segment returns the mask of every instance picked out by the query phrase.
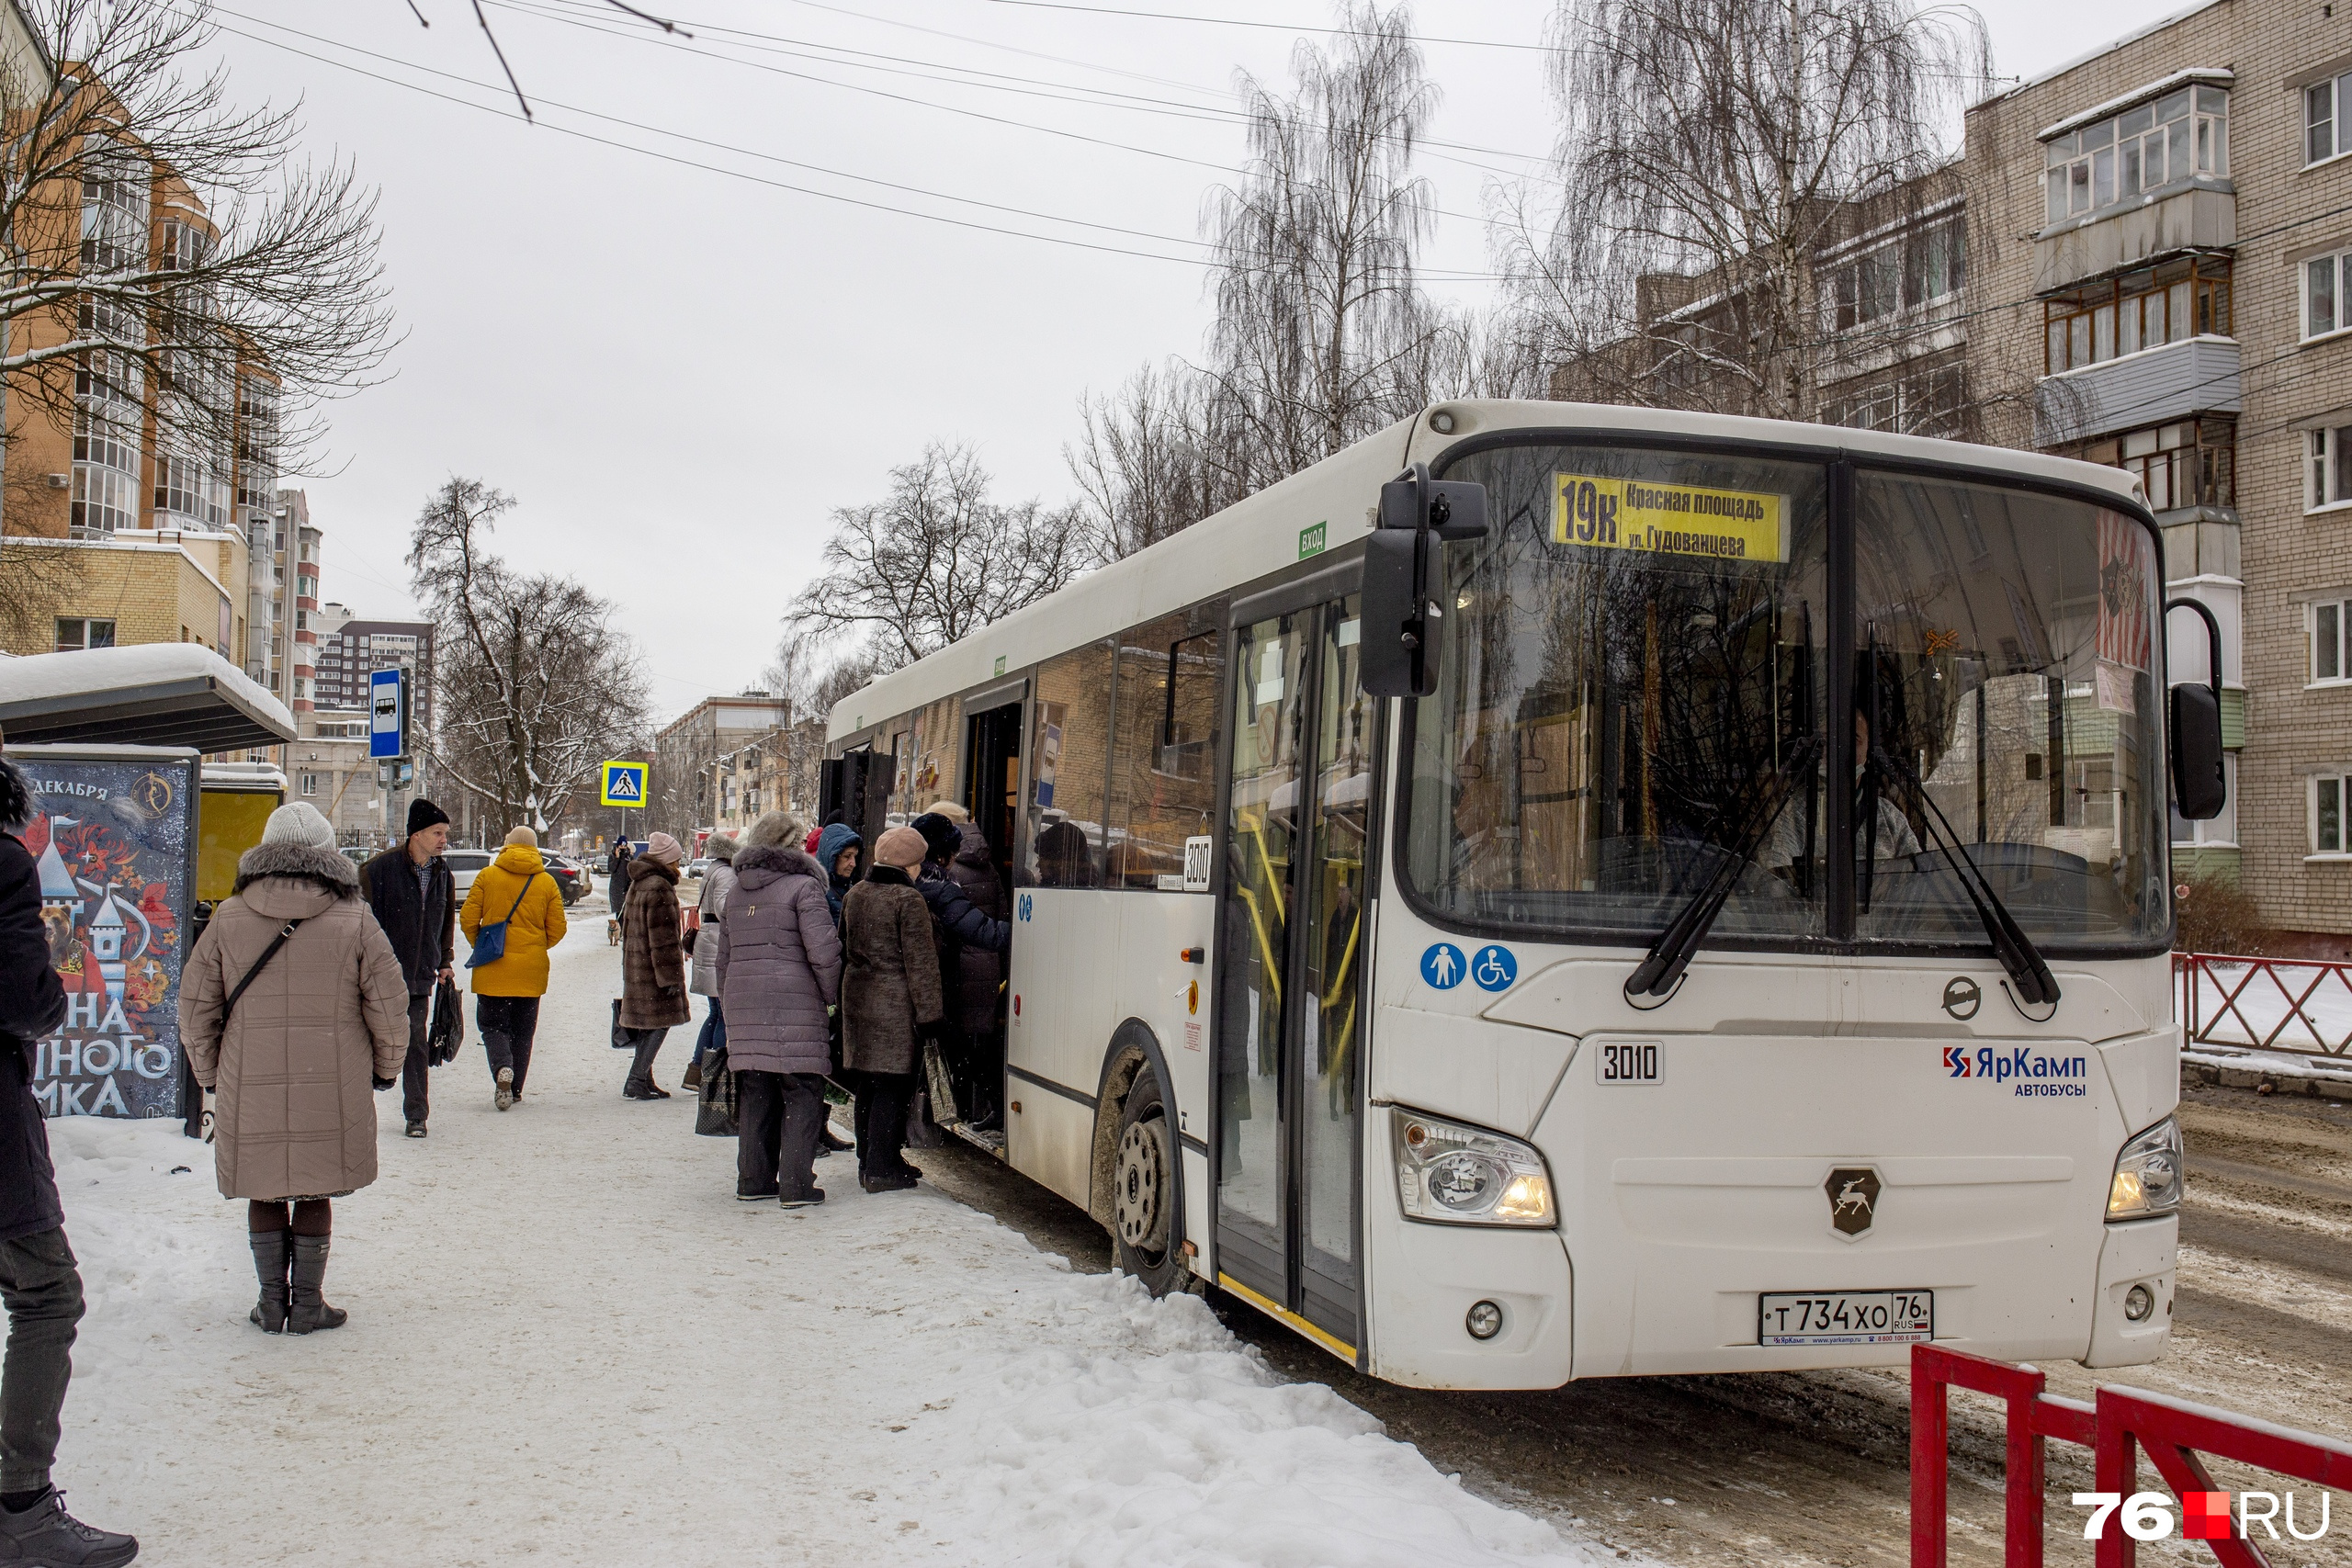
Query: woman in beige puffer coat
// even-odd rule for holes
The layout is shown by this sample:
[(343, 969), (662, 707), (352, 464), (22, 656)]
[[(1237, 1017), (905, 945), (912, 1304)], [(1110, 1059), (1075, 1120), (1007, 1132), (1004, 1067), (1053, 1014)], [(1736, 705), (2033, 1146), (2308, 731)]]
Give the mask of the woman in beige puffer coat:
[[(250, 1318), (268, 1332), (305, 1333), (343, 1324), (348, 1314), (325, 1303), (321, 1293), (331, 1231), (331, 1202), (373, 1182), (378, 1173), (376, 1116), (371, 1094), (395, 1083), (407, 1050), (409, 998), (399, 958), (358, 891), (356, 867), (335, 849), (333, 829), (313, 807), (300, 801), (272, 813), (260, 845), (242, 856), (233, 895), (220, 905), (189, 955), (181, 980), (178, 1018), (189, 1065), (199, 1084), (217, 1094), (214, 1143), (218, 1185), (224, 1197), (245, 1199), (261, 1297)], [(271, 942), (291, 926), (293, 934), (256, 970)], [(254, 977), (230, 1010), (229, 998), (250, 971)]]

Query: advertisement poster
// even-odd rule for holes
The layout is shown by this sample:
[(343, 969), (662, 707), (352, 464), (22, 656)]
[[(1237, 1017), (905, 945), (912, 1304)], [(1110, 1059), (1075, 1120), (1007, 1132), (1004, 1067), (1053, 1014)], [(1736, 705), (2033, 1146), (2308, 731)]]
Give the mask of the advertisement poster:
[(192, 754), (121, 749), (109, 755), (29, 747), (11, 750), (38, 795), (37, 814), (21, 836), (36, 862), (51, 956), (68, 996), (67, 1020), (58, 1034), (37, 1043), (33, 1088), (46, 1116), (173, 1117), (180, 1113), (176, 1002), (182, 954), (191, 913), (195, 761)]

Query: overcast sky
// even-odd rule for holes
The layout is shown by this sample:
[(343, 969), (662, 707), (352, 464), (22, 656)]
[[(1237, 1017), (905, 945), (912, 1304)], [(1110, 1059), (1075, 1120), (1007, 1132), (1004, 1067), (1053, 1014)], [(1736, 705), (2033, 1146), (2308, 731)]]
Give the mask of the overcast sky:
[[(1196, 240), (1204, 196), (1241, 160), (1236, 73), (1283, 84), (1297, 28), (1330, 22), (1319, 0), (1100, 0), (1102, 7), (1183, 14), (1171, 20), (999, 0), (638, 0), (695, 28), (695, 40), (666, 41), (594, 0), (483, 0), (539, 122), (523, 123), (467, 0), (227, 0), (219, 45), (241, 99), (304, 100), (309, 143), (320, 156), (348, 156), (380, 191), (385, 261), (404, 336), (385, 382), (333, 409), (332, 475), (300, 479), (325, 539), (323, 594), (371, 617), (411, 613), (402, 558), (410, 523), (432, 489), (452, 473), (481, 478), (518, 498), (498, 543), (517, 564), (571, 572), (620, 604), (662, 716), (753, 682), (776, 642), (782, 608), (810, 574), (831, 508), (879, 497), (888, 472), (934, 437), (974, 442), (1005, 498), (1071, 492), (1063, 456), (1087, 389), (1109, 389), (1145, 361), (1198, 353), (1208, 313)], [(1421, 166), (1448, 213), (1424, 261), (1450, 298), (1482, 299), (1491, 262), (1479, 215), (1496, 181), (1539, 175), (1554, 131), (1542, 74), (1543, 0), (1423, 0), (1413, 14), (1442, 104)], [(1999, 72), (2037, 74), (2173, 8), (2142, 0), (2053, 8), (2034, 0), (1983, 4)]]

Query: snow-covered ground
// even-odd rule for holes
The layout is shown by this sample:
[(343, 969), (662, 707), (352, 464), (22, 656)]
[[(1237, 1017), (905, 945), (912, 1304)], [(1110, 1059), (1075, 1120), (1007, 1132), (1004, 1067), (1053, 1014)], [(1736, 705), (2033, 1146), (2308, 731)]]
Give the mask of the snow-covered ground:
[[(763, 1564), (916, 1562), (1453, 1565), (1596, 1561), (1547, 1526), (1475, 1498), (1323, 1385), (1281, 1382), (1194, 1299), (1151, 1302), (1130, 1280), (1078, 1274), (992, 1220), (932, 1191), (864, 1196), (846, 1156), (820, 1163), (827, 1203), (797, 1213), (733, 1201), (733, 1143), (693, 1136), (689, 1098), (645, 1106), (618, 1096), (626, 1061), (605, 1043), (619, 965), (592, 897), (559, 951), (525, 1104), (497, 1114), (479, 1041), (435, 1075), (430, 1138), (401, 1137), (397, 1090), (379, 1098), (383, 1177), (338, 1209), (327, 1296), (352, 1313), (342, 1331), (266, 1337), (244, 1320), (254, 1292), (242, 1206), (219, 1199), (207, 1150), (165, 1122), (51, 1122), (68, 1224), (89, 1289), (57, 1477), (83, 1517), (139, 1534), (153, 1564)], [(679, 1030), (657, 1072), (673, 1089), (685, 1059)]]

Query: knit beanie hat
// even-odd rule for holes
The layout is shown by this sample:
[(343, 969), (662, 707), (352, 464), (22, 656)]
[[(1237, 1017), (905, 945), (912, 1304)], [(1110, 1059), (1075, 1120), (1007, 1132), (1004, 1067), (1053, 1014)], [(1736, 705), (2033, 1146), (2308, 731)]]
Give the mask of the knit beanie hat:
[(920, 865), (927, 856), (929, 846), (923, 835), (910, 826), (888, 829), (881, 835), (875, 845), (874, 854), (876, 863), (909, 871)]
[(267, 819), (261, 840), (262, 844), (297, 844), (330, 851), (336, 847), (334, 829), (310, 802), (299, 801), (276, 808)]
[(412, 836), (435, 825), (447, 823), (451, 820), (447, 814), (428, 799), (419, 796), (412, 801), (407, 816), (407, 834)]
[(646, 857), (662, 864), (676, 866), (682, 859), (682, 847), (675, 839), (665, 832), (656, 831), (650, 836), (647, 848), (643, 852)]
[(929, 813), (940, 815), (960, 824), (971, 822), (970, 813), (962, 805), (947, 800), (939, 800), (932, 803), (927, 809)]
[(508, 846), (537, 847), (537, 839), (535, 830), (527, 826), (517, 826), (505, 836), (503, 842)]

